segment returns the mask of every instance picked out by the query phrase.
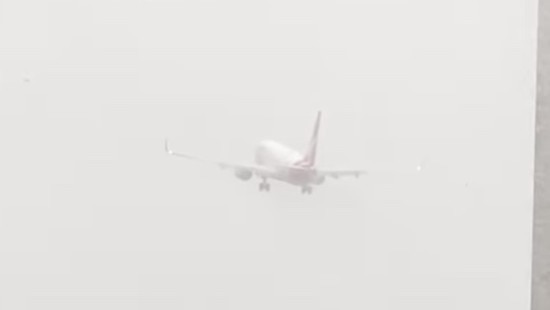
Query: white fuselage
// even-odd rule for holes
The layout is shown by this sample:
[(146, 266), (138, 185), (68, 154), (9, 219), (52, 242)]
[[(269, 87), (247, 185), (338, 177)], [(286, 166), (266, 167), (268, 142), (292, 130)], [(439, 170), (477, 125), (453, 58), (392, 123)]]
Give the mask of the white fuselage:
[(318, 180), (316, 170), (312, 168), (305, 168), (297, 166), (296, 163), (303, 159), (303, 155), (300, 153), (280, 143), (269, 140), (263, 141), (257, 146), (255, 154), (255, 160), (256, 164), (271, 168), (276, 172), (271, 177), (275, 179), (296, 185), (318, 184)]

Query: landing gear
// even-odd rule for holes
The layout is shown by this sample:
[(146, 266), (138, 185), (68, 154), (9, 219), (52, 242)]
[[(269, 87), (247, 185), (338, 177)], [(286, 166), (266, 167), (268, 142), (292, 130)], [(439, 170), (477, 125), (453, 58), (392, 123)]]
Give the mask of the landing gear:
[(259, 184), (259, 191), (270, 191), (270, 185), (265, 179), (260, 183)]
[(313, 188), (310, 186), (303, 186), (301, 190), (302, 195), (303, 194), (307, 194), (311, 195), (312, 193)]

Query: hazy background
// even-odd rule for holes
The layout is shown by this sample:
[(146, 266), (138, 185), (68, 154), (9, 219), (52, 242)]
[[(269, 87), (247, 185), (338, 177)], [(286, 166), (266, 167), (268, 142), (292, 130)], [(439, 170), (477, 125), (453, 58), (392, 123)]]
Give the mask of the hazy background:
[[(529, 303), (532, 197), (536, 1), (421, 0), (411, 1), (50, 1), (3, 0), (0, 4), (0, 309), (527, 309)], [(319, 146), (319, 164), (327, 168), (365, 168), (380, 171), (362, 179), (328, 181), (311, 196), (302, 196), (298, 188), (273, 182), (271, 194), (257, 192), (257, 180), (244, 183), (214, 167), (166, 156), (162, 139), (169, 137), (175, 149), (226, 161), (251, 161), (256, 141), (271, 137), (302, 150), (308, 140), (317, 109), (325, 111)], [(426, 168), (418, 174), (413, 168), (421, 162)]]

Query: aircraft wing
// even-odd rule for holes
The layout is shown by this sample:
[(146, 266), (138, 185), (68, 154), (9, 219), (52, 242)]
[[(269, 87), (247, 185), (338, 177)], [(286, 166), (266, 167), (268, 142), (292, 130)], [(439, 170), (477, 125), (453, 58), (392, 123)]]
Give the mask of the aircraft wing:
[[(424, 169), (425, 164), (425, 160), (419, 164), (415, 167), (412, 166), (400, 168), (391, 167), (387, 168), (381, 168), (369, 169), (368, 174), (371, 175), (403, 174), (418, 173)], [(360, 177), (358, 176), (366, 175), (368, 171), (362, 170), (318, 170), (318, 174), (322, 176), (335, 178), (336, 179), (340, 177), (351, 176)]]
[(249, 172), (257, 176), (262, 177), (269, 177), (276, 172), (268, 167), (251, 164), (242, 164), (211, 160), (198, 157), (188, 154), (174, 151), (169, 148), (167, 139), (165, 140), (165, 150), (167, 154), (174, 156), (188, 159), (216, 165), (222, 169), (231, 169), (238, 173), (244, 173)]
[(363, 170), (318, 170), (317, 173), (322, 176), (329, 177), (336, 179), (340, 177), (353, 176), (358, 177), (367, 174), (367, 172)]

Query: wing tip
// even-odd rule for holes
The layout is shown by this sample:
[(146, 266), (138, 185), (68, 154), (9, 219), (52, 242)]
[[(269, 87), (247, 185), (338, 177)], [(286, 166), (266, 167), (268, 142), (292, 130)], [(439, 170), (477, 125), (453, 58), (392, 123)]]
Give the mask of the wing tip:
[(165, 152), (170, 155), (173, 155), (173, 153), (171, 149), (169, 147), (168, 143), (168, 139), (166, 138), (165, 137), (164, 142)]

